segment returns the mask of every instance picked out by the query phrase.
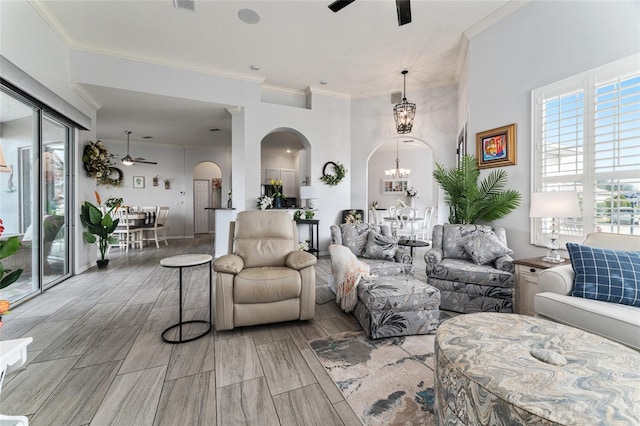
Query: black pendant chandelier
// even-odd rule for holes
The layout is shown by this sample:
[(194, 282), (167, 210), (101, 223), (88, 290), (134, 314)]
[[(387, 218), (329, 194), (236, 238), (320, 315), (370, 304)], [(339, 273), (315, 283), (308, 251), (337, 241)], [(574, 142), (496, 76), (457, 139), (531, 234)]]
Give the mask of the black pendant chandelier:
[(394, 106), (394, 117), (398, 134), (405, 134), (411, 132), (416, 110), (416, 104), (408, 102), (406, 98), (406, 78), (407, 70), (403, 70), (402, 72), (404, 80), (403, 95), (402, 102)]

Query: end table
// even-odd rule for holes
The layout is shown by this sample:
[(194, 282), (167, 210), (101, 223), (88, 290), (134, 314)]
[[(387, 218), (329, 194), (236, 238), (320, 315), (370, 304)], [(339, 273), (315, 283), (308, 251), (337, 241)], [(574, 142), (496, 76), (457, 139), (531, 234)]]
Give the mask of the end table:
[[(207, 254), (185, 254), (165, 258), (160, 261), (161, 266), (171, 268), (180, 268), (179, 279), (179, 322), (165, 329), (162, 333), (161, 337), (164, 342), (175, 344), (190, 342), (204, 336), (211, 331), (212, 323), (212, 307), (211, 303), (212, 293), (212, 256)], [(182, 275), (182, 269), (186, 267), (192, 267), (209, 263), (209, 321), (197, 320), (183, 321), (183, 306)], [(188, 338), (183, 338), (183, 325), (193, 323), (203, 323), (208, 325), (207, 329), (203, 332), (195, 336)], [(174, 328), (178, 328), (179, 332), (178, 339), (172, 340), (165, 337), (165, 334)]]
[(541, 257), (534, 257), (530, 258), (513, 260), (516, 275), (515, 278), (515, 313), (535, 316), (534, 301), (535, 295), (540, 292), (538, 284), (538, 277), (541, 271), (557, 266), (569, 264), (568, 259), (561, 263), (553, 263), (544, 261)]

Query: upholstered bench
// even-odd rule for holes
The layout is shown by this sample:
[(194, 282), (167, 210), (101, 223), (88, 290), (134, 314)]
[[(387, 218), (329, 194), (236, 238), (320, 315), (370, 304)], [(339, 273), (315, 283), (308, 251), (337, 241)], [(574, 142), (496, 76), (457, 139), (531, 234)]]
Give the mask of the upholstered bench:
[(410, 275), (374, 277), (368, 281), (360, 280), (357, 290), (358, 301), (354, 310), (354, 314), (371, 339), (395, 336), (422, 334), (428, 334), (438, 328), (439, 319), (440, 291), (434, 287), (422, 282)]

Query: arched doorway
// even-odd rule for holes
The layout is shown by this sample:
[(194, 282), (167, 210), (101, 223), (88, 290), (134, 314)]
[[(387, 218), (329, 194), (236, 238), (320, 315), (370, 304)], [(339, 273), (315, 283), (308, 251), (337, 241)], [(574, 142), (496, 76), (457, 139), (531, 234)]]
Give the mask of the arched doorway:
[(297, 207), (301, 206), (299, 195), (300, 186), (305, 177), (311, 175), (310, 164), (310, 143), (300, 132), (289, 128), (281, 128), (273, 130), (261, 140), (261, 195), (264, 195), (271, 180), (282, 180), (282, 191), (286, 199), (284, 207)]
[(222, 207), (222, 196), (221, 192), (222, 184), (222, 172), (219, 166), (213, 162), (205, 161), (196, 165), (193, 172), (194, 228), (194, 234), (209, 233), (213, 232), (214, 228), (212, 208), (218, 208)]
[(435, 164), (438, 160), (437, 154), (429, 143), (416, 137), (402, 137), (398, 136), (385, 141), (381, 141), (376, 150), (371, 153), (367, 162), (367, 204), (369, 208), (375, 200), (379, 209), (385, 209), (396, 204), (397, 200), (401, 199), (406, 202), (407, 198), (404, 191), (388, 190), (397, 186), (386, 176), (385, 171), (396, 168), (396, 157), (399, 162), (399, 168), (411, 169), (410, 175), (404, 179), (408, 188), (412, 187), (418, 191), (419, 196), (414, 201), (414, 207), (420, 212), (431, 206), (435, 207), (437, 213), (438, 201), (438, 187), (432, 176)]

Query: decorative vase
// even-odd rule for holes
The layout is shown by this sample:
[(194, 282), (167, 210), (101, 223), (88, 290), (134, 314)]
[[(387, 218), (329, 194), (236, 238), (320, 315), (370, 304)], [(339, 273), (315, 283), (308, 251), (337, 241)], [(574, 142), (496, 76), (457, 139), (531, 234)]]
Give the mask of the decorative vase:
[(158, 186), (158, 177), (154, 177), (153, 180), (153, 186)]
[(106, 259), (102, 260), (98, 260), (96, 261), (98, 269), (103, 269), (107, 267), (109, 262), (109, 259)]
[(164, 183), (165, 189), (170, 189), (170, 183), (169, 181), (165, 181)]
[(312, 220), (314, 216), (315, 212), (311, 210), (307, 210), (306, 212), (305, 210), (305, 219), (308, 220)]
[(412, 208), (415, 208), (415, 197), (407, 197), (408, 200), (407, 205)]
[(274, 200), (274, 208), (278, 209), (282, 208), (282, 197), (280, 196), (276, 196)]

